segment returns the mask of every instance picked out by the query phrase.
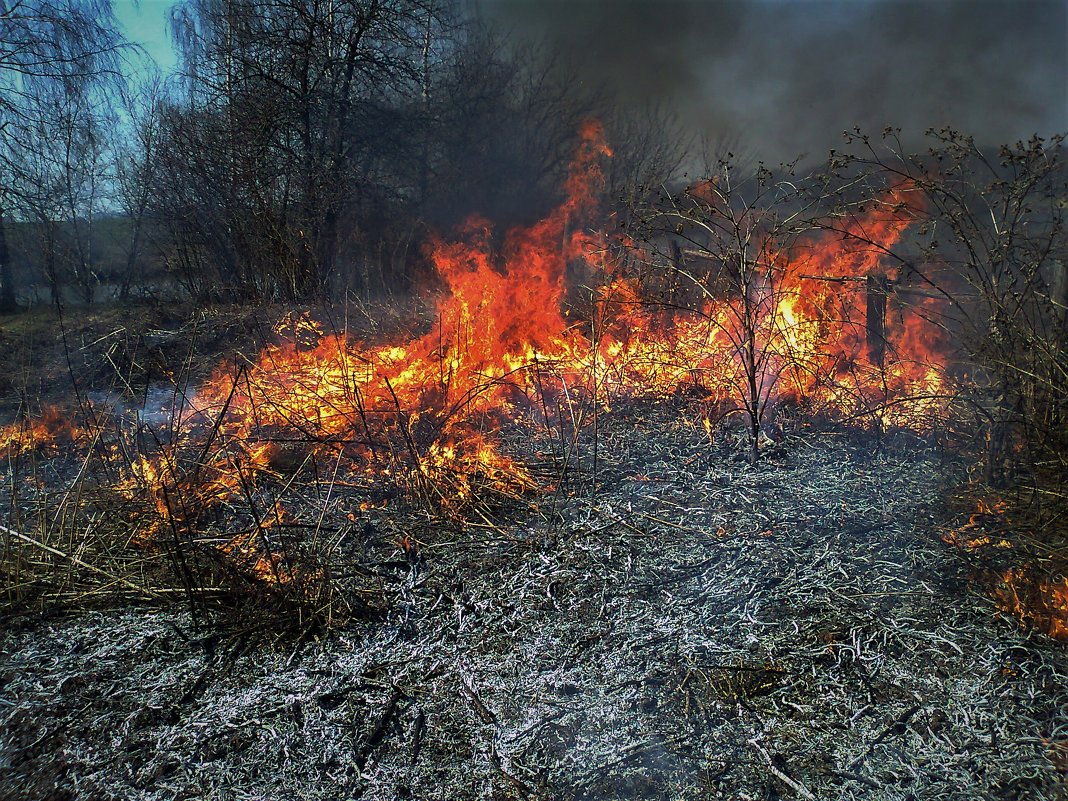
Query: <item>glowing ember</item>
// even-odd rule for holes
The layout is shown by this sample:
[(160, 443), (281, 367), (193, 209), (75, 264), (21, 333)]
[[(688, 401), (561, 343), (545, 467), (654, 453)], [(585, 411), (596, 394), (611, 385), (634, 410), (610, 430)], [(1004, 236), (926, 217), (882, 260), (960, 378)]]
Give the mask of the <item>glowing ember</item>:
[(1007, 539), (998, 535), (1010, 524), (1007, 517), (1008, 505), (1003, 499), (986, 500), (977, 498), (976, 503), (977, 511), (969, 516), (968, 523), (958, 528), (945, 531), (941, 536), (942, 542), (971, 551), (989, 547), (1011, 549), (1013, 544)]
[(1063, 577), (1049, 578), (1038, 577), (1021, 568), (1012, 568), (1004, 572), (995, 590), (995, 598), (999, 608), (1039, 631), (1055, 639), (1068, 640), (1068, 578)]

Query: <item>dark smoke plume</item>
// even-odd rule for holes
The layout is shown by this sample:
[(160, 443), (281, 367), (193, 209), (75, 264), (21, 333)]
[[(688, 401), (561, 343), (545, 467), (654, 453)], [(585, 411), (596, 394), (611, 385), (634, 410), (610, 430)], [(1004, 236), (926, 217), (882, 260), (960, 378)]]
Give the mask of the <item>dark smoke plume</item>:
[(625, 104), (670, 103), (695, 136), (741, 141), (749, 151), (770, 162), (804, 154), (817, 159), (841, 144), (841, 131), (857, 125), (876, 135), (886, 125), (898, 126), (914, 145), (927, 127), (950, 125), (972, 134), (977, 142), (996, 143), (1068, 129), (1068, 4), (1062, 0), (738, 0), (473, 0), (476, 12), (520, 39), (545, 41), (576, 66), (576, 80), (603, 87)]

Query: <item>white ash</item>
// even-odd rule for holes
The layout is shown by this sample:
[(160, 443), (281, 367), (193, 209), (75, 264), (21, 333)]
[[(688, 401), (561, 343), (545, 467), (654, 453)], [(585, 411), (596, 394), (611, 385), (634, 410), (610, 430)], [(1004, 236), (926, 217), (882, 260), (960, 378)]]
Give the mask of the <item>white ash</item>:
[(1068, 794), (1068, 783), (1047, 742), (1068, 737), (1068, 650), (995, 615), (992, 604), (970, 584), (962, 559), (938, 540), (939, 491), (946, 464), (918, 441), (886, 444), (878, 454), (828, 435), (791, 436), (753, 468), (723, 447), (711, 448), (700, 428), (653, 411), (638, 424), (620, 414), (602, 418), (596, 477), (588, 442), (576, 454), (570, 488), (512, 527), (441, 532), (393, 582), (387, 619), (357, 623), (318, 642), (267, 646), (232, 636), (196, 644), (185, 614), (175, 609), (130, 608), (12, 621), (0, 635), (0, 798), (169, 799), (751, 799), (804, 797), (854, 799), (1058, 799)]

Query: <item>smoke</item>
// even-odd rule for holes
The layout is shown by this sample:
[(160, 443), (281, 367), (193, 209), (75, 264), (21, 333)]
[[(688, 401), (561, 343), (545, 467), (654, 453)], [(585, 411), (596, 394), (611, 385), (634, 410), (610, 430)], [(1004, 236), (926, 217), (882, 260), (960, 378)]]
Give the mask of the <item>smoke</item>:
[(674, 107), (681, 121), (696, 137), (741, 142), (745, 150), (769, 162), (805, 155), (817, 159), (841, 144), (841, 132), (857, 125), (876, 135), (886, 125), (901, 127), (910, 144), (919, 144), (924, 128), (949, 124), (973, 135), (978, 143), (999, 143), (1068, 129), (1068, 3), (1057, 0), (722, 0), (474, 0), (481, 15), (518, 38), (544, 42), (569, 63), (577, 82), (606, 90), (623, 104), (666, 103)]

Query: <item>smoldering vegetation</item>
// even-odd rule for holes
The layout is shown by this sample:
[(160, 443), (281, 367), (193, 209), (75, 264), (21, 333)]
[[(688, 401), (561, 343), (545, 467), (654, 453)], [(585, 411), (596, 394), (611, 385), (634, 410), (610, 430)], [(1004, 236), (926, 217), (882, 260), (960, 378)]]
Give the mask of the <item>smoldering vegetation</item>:
[[(1028, 17), (1000, 5), (920, 4), (707, 4), (541, 5), (190, 0), (173, 9), (180, 72), (143, 79), (104, 2), (35, 0), (0, 13), (4, 125), (0, 127), (0, 457), (0, 603), (5, 621), (0, 709), (0, 796), (49, 799), (89, 797), (644, 798), (1060, 798), (1068, 785), (1064, 639), (1068, 639), (1068, 167), (1055, 104), (1064, 54), (1052, 33), (1065, 8), (1036, 1)], [(983, 48), (990, 56), (965, 75), (957, 58)], [(782, 128), (757, 124), (772, 107)]]
[[(1065, 650), (1050, 639), (1022, 637), (1012, 623), (991, 621), (990, 602), (971, 589), (970, 567), (933, 535), (948, 523), (939, 494), (953, 467), (914, 438), (890, 442), (873, 458), (869, 444), (791, 434), (761, 466), (750, 466), (743, 442), (710, 446), (701, 424), (661, 405), (602, 419), (599, 489), (552, 512), (550, 497), (522, 523), (460, 534), (383, 511), (365, 514), (343, 549), (355, 553), (384, 610), (373, 620), (356, 620), (330, 637), (265, 645), (249, 631), (196, 631), (181, 612), (107, 609), (65, 618), (22, 617), (3, 634), (9, 702), (3, 710), (5, 788), (25, 799), (74, 792), (103, 797), (261, 797), (678, 799), (793, 797), (1057, 798), (1063, 786), (1063, 757), (1057, 745), (1065, 700)], [(418, 537), (420, 553), (399, 559), (394, 544), (401, 535)], [(576, 460), (590, 469), (592, 452), (586, 446)]]

